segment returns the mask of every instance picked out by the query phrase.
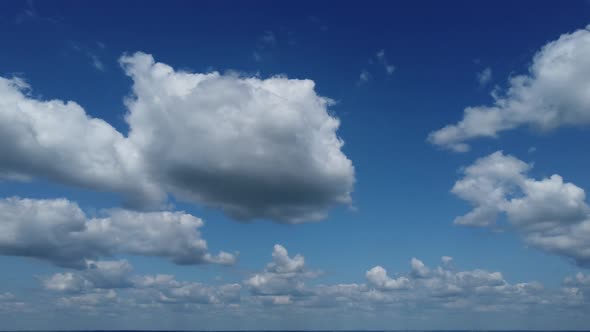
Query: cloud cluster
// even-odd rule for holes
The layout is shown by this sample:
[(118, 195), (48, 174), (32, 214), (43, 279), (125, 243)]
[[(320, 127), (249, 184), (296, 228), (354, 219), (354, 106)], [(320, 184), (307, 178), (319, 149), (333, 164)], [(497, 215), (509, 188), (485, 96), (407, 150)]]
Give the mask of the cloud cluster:
[(565, 280), (563, 289), (547, 291), (539, 282), (509, 283), (500, 272), (491, 272), (483, 269), (459, 270), (455, 268), (451, 257), (444, 256), (439, 267), (429, 267), (418, 259), (412, 258), (409, 272), (389, 276), (384, 267), (376, 266), (365, 272), (367, 283), (334, 284), (318, 284), (313, 282), (320, 274), (307, 268), (302, 255), (289, 256), (287, 251), (282, 245), (275, 245), (271, 262), (267, 264), (263, 271), (252, 275), (241, 283), (210, 285), (196, 282), (178, 281), (172, 275), (133, 275), (131, 267), (124, 261), (100, 262), (89, 262), (84, 270), (61, 273), (41, 279), (43, 288), (57, 294), (60, 305), (73, 309), (80, 306), (82, 310), (104, 310), (106, 306), (144, 308), (150, 306), (192, 309), (197, 304), (202, 311), (208, 308), (223, 308), (229, 312), (251, 314), (262, 308), (273, 310), (288, 306), (290, 311), (310, 310), (315, 312), (324, 310), (339, 311), (387, 312), (392, 309), (400, 313), (411, 312), (417, 308), (424, 314), (436, 311), (449, 312), (483, 312), (522, 311), (538, 307), (550, 310), (565, 305), (589, 306), (580, 290), (588, 285), (588, 277), (581, 275)]
[(137, 53), (120, 58), (120, 63), (133, 81), (132, 94), (125, 100), (129, 110), (126, 117), (130, 130), (127, 137), (103, 120), (89, 116), (81, 106), (71, 101), (65, 102), (58, 100), (42, 101), (31, 96), (29, 87), (20, 79), (0, 78), (0, 177), (23, 180), (40, 177), (61, 183), (121, 194), (132, 208), (161, 207), (168, 192), (183, 200), (219, 208), (232, 217), (244, 220), (260, 218), (289, 223), (319, 220), (325, 217), (328, 209), (337, 204), (349, 204), (355, 179), (352, 163), (342, 152), (343, 141), (336, 134), (340, 121), (327, 111), (332, 100), (316, 95), (314, 81), (273, 77), (266, 79), (209, 73), (205, 74), (176, 71), (166, 64), (155, 62), (150, 54)]
[(262, 301), (270, 302), (276, 304), (286, 304), (291, 303), (293, 297), (300, 297), (305, 296), (308, 292), (305, 285), (305, 280), (317, 277), (320, 273), (306, 269), (304, 257), (299, 254), (289, 258), (288, 251), (282, 246), (278, 244), (274, 246), (272, 256), (272, 262), (268, 264), (263, 272), (254, 274), (244, 282), (248, 289)]
[(455, 219), (455, 224), (471, 226), (488, 227), (495, 224), (500, 214), (505, 214), (509, 223), (521, 233), (528, 244), (546, 251), (572, 259), (579, 265), (588, 266), (590, 262), (590, 208), (587, 204), (584, 190), (571, 183), (564, 182), (563, 178), (557, 174), (538, 180), (528, 177), (527, 173), (532, 166), (516, 158), (499, 151), (479, 159), (463, 170), (463, 177), (455, 183), (452, 192), (473, 205), (473, 209), (465, 215)]
[(13, 198), (0, 199), (0, 254), (16, 256), (30, 257), (51, 262), (56, 265), (82, 268), (90, 264), (86, 261), (121, 254), (127, 254), (164, 257), (178, 264), (191, 264), (208, 263), (231, 264), (235, 261), (234, 255), (222, 252), (214, 256), (208, 252), (206, 241), (202, 239), (198, 230), (203, 224), (202, 220), (184, 212), (140, 212), (116, 209), (107, 211), (105, 217), (88, 218), (78, 205), (65, 199), (52, 199), (44, 200)]
[[(84, 310), (94, 311), (104, 304), (113, 305), (130, 305), (139, 306), (149, 304), (154, 302), (162, 305), (190, 304), (229, 304), (240, 300), (241, 284), (227, 284), (219, 286), (211, 286), (195, 282), (184, 282), (178, 281), (171, 275), (132, 275), (133, 270), (127, 261), (100, 261), (98, 262), (89, 262), (84, 270), (73, 272), (59, 273), (41, 279), (43, 288), (61, 295), (57, 302), (64, 307), (82, 306)], [(121, 291), (125, 293), (124, 297), (120, 296)]]
[(493, 94), (495, 101), (493, 106), (474, 106), (465, 109), (463, 119), (456, 124), (447, 126), (430, 134), (428, 140), (433, 144), (459, 152), (464, 152), (470, 149), (466, 141), (481, 137), (496, 137), (500, 132), (526, 126), (545, 131), (564, 126), (581, 126), (590, 124), (590, 79), (590, 25), (586, 28), (565, 35), (545, 45), (534, 57), (528, 74), (510, 77), (508, 90), (503, 95)]

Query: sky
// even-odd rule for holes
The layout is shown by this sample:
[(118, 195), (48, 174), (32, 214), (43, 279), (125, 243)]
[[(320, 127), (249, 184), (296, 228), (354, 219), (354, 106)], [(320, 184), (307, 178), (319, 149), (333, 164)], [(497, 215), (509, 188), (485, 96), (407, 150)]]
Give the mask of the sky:
[(0, 1), (0, 302), (0, 330), (143, 329), (194, 330), (489, 329), (590, 329), (590, 205), (584, 192), (590, 185), (588, 142), (590, 138), (590, 1), (453, 1), (339, 2), (133, 1), (8, 1)]

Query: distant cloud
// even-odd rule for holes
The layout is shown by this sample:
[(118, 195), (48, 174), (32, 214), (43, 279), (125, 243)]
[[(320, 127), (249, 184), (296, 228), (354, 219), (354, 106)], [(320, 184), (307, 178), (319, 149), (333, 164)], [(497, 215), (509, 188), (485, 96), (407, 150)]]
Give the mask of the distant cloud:
[(276, 36), (275, 36), (274, 32), (268, 30), (264, 32), (260, 38), (260, 41), (265, 44), (272, 47), (273, 46), (275, 46), (277, 42)]
[(431, 143), (457, 152), (469, 151), (469, 145), (465, 142), (480, 137), (497, 137), (500, 132), (514, 129), (523, 126), (528, 126), (547, 131), (563, 126), (585, 126), (590, 124), (590, 96), (587, 92), (590, 88), (590, 25), (587, 28), (563, 35), (558, 39), (543, 46), (534, 57), (528, 74), (511, 77), (509, 81), (509, 87), (504, 95), (493, 94), (495, 101), (493, 106), (476, 106), (466, 108), (462, 120), (455, 124), (446, 126), (429, 134), (428, 139)]
[(564, 182), (563, 178), (557, 174), (538, 180), (526, 176), (532, 165), (499, 151), (478, 160), (463, 170), (463, 178), (457, 181), (451, 192), (473, 205), (473, 209), (465, 215), (455, 219), (455, 224), (468, 226), (489, 227), (494, 226), (501, 214), (505, 214), (509, 223), (522, 234), (527, 244), (545, 251), (571, 259), (581, 266), (590, 266), (590, 208), (585, 201), (586, 197), (584, 190), (571, 183)]
[(89, 55), (92, 61), (92, 64), (96, 69), (100, 71), (104, 71), (105, 69), (103, 64), (96, 54), (91, 54)]
[(376, 53), (377, 59), (384, 67), (386, 74), (389, 75), (393, 74), (395, 70), (395, 66), (389, 64), (389, 63), (386, 57), (385, 52), (384, 50), (381, 50)]
[(254, 273), (241, 283), (231, 283), (218, 285), (178, 280), (173, 275), (137, 275), (125, 260), (89, 262), (85, 268), (77, 271), (69, 271), (39, 278), (46, 292), (42, 298), (57, 296), (58, 310), (77, 311), (90, 311), (97, 314), (110, 312), (114, 315), (127, 314), (140, 310), (145, 311), (155, 305), (158, 311), (164, 308), (187, 308), (191, 313), (196, 307), (201, 312), (212, 313), (221, 308), (228, 314), (244, 315), (262, 320), (261, 312), (274, 314), (283, 307), (289, 312), (350, 315), (362, 312), (370, 313), (371, 317), (380, 314), (389, 315), (393, 312), (402, 315), (412, 315), (419, 312), (420, 317), (429, 318), (433, 313), (444, 314), (494, 312), (527, 312), (534, 308), (548, 312), (567, 309), (583, 313), (590, 304), (584, 296), (590, 291), (590, 278), (580, 273), (573, 277), (565, 278), (563, 288), (548, 291), (538, 281), (509, 283), (501, 272), (482, 269), (460, 270), (451, 265), (452, 257), (442, 256), (440, 266), (430, 267), (417, 258), (412, 259), (410, 271), (390, 274), (383, 266), (375, 266), (365, 272), (367, 283), (335, 283), (329, 284), (312, 282), (321, 275), (306, 266), (304, 257), (300, 255), (290, 255), (284, 246), (278, 244), (273, 247), (272, 260), (261, 272)]
[(367, 70), (363, 69), (360, 74), (359, 76), (359, 80), (357, 81), (357, 85), (362, 85), (366, 83), (370, 80), (371, 76), (369, 72)]
[(103, 43), (97, 41), (96, 46), (87, 46), (82, 44), (78, 42), (71, 42), (71, 48), (78, 53), (83, 55), (89, 59), (91, 64), (95, 69), (99, 71), (104, 72), (106, 68), (99, 55), (106, 47)]
[(291, 303), (291, 297), (298, 297), (304, 295), (307, 291), (305, 288), (305, 280), (317, 277), (319, 273), (308, 270), (305, 266), (305, 261), (302, 255), (295, 255), (293, 258), (289, 257), (287, 250), (282, 246), (277, 244), (274, 247), (272, 255), (273, 261), (269, 263), (263, 272), (255, 274), (243, 282), (252, 294), (262, 301), (269, 301), (278, 304), (284, 304)]
[(477, 73), (477, 80), (480, 86), (482, 86), (482, 87), (488, 84), (492, 81), (492, 72), (491, 68), (487, 67), (486, 68), (482, 70), (483, 71)]
[(266, 30), (259, 36), (257, 40), (255, 49), (252, 54), (254, 61), (260, 62), (266, 58), (271, 57), (273, 51), (277, 46), (278, 42), (276, 34), (272, 31)]
[(56, 265), (79, 268), (87, 266), (89, 260), (121, 254), (128, 254), (168, 258), (178, 264), (196, 264), (205, 263), (232, 264), (235, 260), (234, 255), (223, 252), (217, 255), (208, 253), (206, 241), (201, 238), (198, 228), (203, 226), (202, 220), (184, 212), (138, 212), (114, 209), (107, 211), (105, 217), (95, 218), (88, 218), (76, 204), (65, 199), (41, 200), (13, 198), (0, 199), (0, 235), (0, 251), (0, 255), (29, 257), (50, 262)]
[[(383, 66), (383, 69), (386, 75), (389, 76), (393, 74), (396, 70), (395, 66), (391, 65), (388, 61), (384, 50), (379, 50), (374, 57), (369, 58), (368, 62), (370, 66), (374, 68), (375, 65)], [(371, 80), (372, 76), (370, 71), (366, 69), (362, 69), (358, 80), (357, 81), (357, 86), (363, 85)]]
[(218, 208), (234, 218), (248, 220), (261, 218), (287, 223), (323, 220), (331, 207), (341, 204), (349, 205), (355, 179), (353, 163), (341, 151), (344, 142), (335, 134), (341, 122), (327, 111), (332, 100), (316, 95), (314, 81), (273, 77), (266, 79), (220, 74), (216, 72), (206, 74), (177, 71), (165, 64), (155, 62), (151, 55), (138, 53), (120, 58), (126, 74), (133, 79), (133, 95), (125, 101), (129, 111), (126, 117), (130, 127), (129, 136), (125, 136), (103, 120), (88, 116), (83, 108), (75, 102), (56, 100), (45, 101), (31, 98), (23, 80), (0, 78), (0, 177), (25, 180), (40, 177), (60, 183), (122, 194), (128, 207), (139, 209), (164, 207), (169, 192), (179, 199)]
[(41, 14), (37, 9), (33, 0), (27, 0), (25, 3), (26, 5), (24, 9), (15, 17), (14, 22), (17, 24), (22, 24), (28, 21), (34, 21), (47, 23), (52, 24), (56, 24), (60, 23), (60, 19), (56, 17), (52, 17)]

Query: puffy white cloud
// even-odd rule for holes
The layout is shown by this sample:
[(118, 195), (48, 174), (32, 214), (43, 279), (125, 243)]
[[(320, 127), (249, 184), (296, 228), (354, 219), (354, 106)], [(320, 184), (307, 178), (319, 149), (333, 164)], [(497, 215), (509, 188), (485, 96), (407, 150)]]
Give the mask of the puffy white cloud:
[[(87, 218), (78, 205), (65, 199), (52, 199), (44, 200), (13, 198), (0, 199), (0, 254), (4, 255), (23, 256), (46, 260), (61, 266), (85, 267), (88, 263), (94, 269), (105, 271), (111, 267), (85, 261), (123, 253), (128, 254), (163, 257), (180, 264), (216, 263), (223, 264), (232, 264), (236, 258), (232, 255), (225, 252), (214, 256), (208, 252), (206, 241), (202, 239), (198, 230), (203, 224), (202, 220), (184, 212), (139, 212), (115, 209), (106, 211), (107, 216), (99, 218)], [(108, 275), (102, 276), (108, 280)]]
[(46, 101), (35, 99), (28, 92), (28, 85), (19, 78), (7, 79), (0, 77), (0, 177), (24, 180), (33, 177), (43, 177), (57, 182), (105, 191), (113, 191), (123, 194), (129, 204), (136, 206), (156, 204), (164, 198), (164, 194), (146, 175), (143, 162), (135, 149), (128, 140), (114, 128), (103, 120), (89, 117), (81, 106), (72, 101), (52, 100)]
[(219, 208), (233, 217), (246, 220), (260, 218), (289, 223), (319, 220), (325, 217), (328, 209), (337, 204), (349, 204), (355, 179), (352, 163), (342, 152), (343, 141), (336, 134), (340, 122), (327, 111), (332, 100), (316, 95), (314, 82), (277, 76), (266, 79), (209, 73), (205, 74), (176, 71), (166, 64), (155, 62), (150, 54), (137, 53), (120, 58), (121, 65), (133, 81), (133, 91), (126, 103), (129, 109), (126, 117), (130, 130), (127, 138), (103, 120), (91, 117), (75, 102), (58, 100), (42, 101), (31, 96), (25, 83), (19, 79), (0, 78), (0, 176), (14, 180), (41, 177), (54, 181), (99, 190), (120, 193), (131, 207), (159, 207), (169, 192), (184, 200)]
[(253, 294), (264, 296), (292, 296), (290, 295), (300, 296), (306, 293), (305, 283), (305, 279), (314, 278), (318, 276), (318, 272), (310, 271), (305, 268), (305, 262), (304, 257), (298, 254), (293, 257), (289, 257), (288, 252), (283, 246), (276, 244), (273, 249), (272, 258), (272, 262), (268, 264), (263, 272), (255, 274), (243, 282)]
[[(587, 277), (581, 274), (564, 282), (564, 288), (547, 290), (538, 282), (509, 283), (501, 273), (482, 269), (459, 270), (450, 264), (449, 256), (443, 259), (439, 267), (430, 267), (416, 259), (410, 261), (408, 271), (389, 276), (384, 267), (377, 266), (366, 271), (367, 283), (350, 283), (318, 284), (313, 279), (319, 275), (309, 271), (305, 265), (293, 264), (296, 256), (290, 256), (282, 246), (275, 246), (273, 260), (260, 273), (256, 273), (241, 283), (220, 284), (178, 280), (172, 275), (133, 275), (130, 267), (126, 261), (89, 262), (84, 270), (72, 271), (41, 279), (42, 285), (47, 286), (48, 281), (72, 286), (43, 287), (52, 291), (39, 298), (49, 300), (52, 306), (56, 303), (69, 313), (75, 310), (112, 315), (130, 315), (140, 311), (152, 315), (161, 315), (166, 309), (194, 314), (198, 312), (208, 315), (216, 315), (221, 309), (224, 318), (233, 315), (257, 319), (289, 313), (307, 317), (311, 314), (348, 315), (365, 312), (370, 317), (377, 315), (419, 315), (423, 317), (440, 314), (463, 314), (467, 312), (529, 312), (534, 309), (543, 312), (553, 312), (565, 309), (583, 313), (589, 307)], [(422, 276), (416, 275), (415, 268), (418, 264), (428, 274)], [(110, 276), (107, 282), (96, 282), (106, 275)], [(290, 267), (278, 270), (277, 266)]]
[(410, 283), (409, 279), (405, 277), (399, 277), (394, 279), (389, 277), (387, 274), (387, 270), (380, 266), (376, 266), (366, 272), (366, 277), (370, 284), (375, 287), (381, 290), (392, 290), (399, 289), (408, 288)]
[(412, 275), (418, 278), (424, 278), (428, 276), (430, 272), (429, 268), (420, 260), (412, 257), (411, 262), (411, 271)]
[(89, 261), (85, 269), (80, 271), (60, 273), (41, 279), (43, 287), (48, 290), (68, 294), (60, 298), (59, 303), (66, 307), (82, 305), (89, 309), (111, 302), (119, 301), (119, 294), (123, 294), (126, 299), (136, 304), (157, 302), (163, 304), (195, 303), (202, 304), (221, 304), (239, 301), (240, 297), (241, 285), (237, 284), (229, 284), (213, 286), (195, 282), (177, 281), (173, 275), (133, 275), (131, 265), (125, 261)]
[(508, 90), (502, 95), (494, 94), (494, 105), (469, 107), (465, 109), (463, 119), (456, 124), (447, 126), (430, 134), (428, 139), (431, 143), (460, 152), (468, 151), (469, 147), (465, 142), (478, 137), (497, 137), (500, 132), (526, 126), (546, 131), (563, 126), (584, 126), (590, 124), (590, 78), (590, 25), (584, 29), (560, 36), (557, 40), (550, 42), (537, 52), (533, 59), (528, 74), (510, 77)]
[(343, 143), (336, 134), (340, 121), (329, 114), (327, 108), (331, 101), (315, 94), (313, 81), (273, 77), (268, 79), (246, 78), (216, 73), (202, 74), (175, 71), (171, 66), (155, 62), (151, 55), (138, 53), (120, 58), (126, 72), (133, 80), (133, 96), (126, 101), (130, 111), (127, 120), (131, 128), (129, 139), (138, 149), (149, 166), (151, 174), (170, 191), (181, 198), (218, 207), (234, 217), (241, 219), (263, 218), (292, 223), (324, 218), (326, 209), (336, 204), (349, 203), (354, 179), (354, 171), (351, 161), (340, 151)]
[(132, 286), (130, 276), (132, 269), (131, 265), (125, 260), (119, 261), (87, 261), (85, 270), (81, 272), (73, 272), (57, 273), (49, 277), (42, 279), (42, 284), (44, 288), (51, 291), (77, 293), (97, 288), (102, 289), (124, 288)]
[(508, 221), (522, 233), (527, 243), (543, 250), (573, 259), (580, 265), (590, 264), (590, 207), (586, 204), (584, 190), (571, 183), (564, 182), (561, 176), (555, 175), (539, 180), (527, 177), (527, 173), (531, 166), (516, 158), (499, 151), (479, 159), (472, 165), (463, 170), (463, 177), (455, 183), (452, 192), (473, 205), (473, 210), (465, 215), (455, 219), (456, 224), (482, 227), (494, 225), (500, 214), (505, 213)]

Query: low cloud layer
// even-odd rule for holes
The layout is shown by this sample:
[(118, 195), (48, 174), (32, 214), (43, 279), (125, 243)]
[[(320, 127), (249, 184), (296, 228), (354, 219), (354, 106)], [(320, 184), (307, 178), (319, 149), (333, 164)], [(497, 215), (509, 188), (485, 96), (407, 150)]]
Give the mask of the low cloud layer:
[(235, 261), (234, 255), (224, 252), (214, 255), (208, 252), (206, 241), (202, 239), (198, 229), (204, 225), (202, 220), (184, 212), (139, 212), (117, 209), (106, 211), (106, 217), (88, 218), (78, 205), (65, 199), (40, 200), (13, 198), (0, 199), (0, 254), (5, 255), (29, 257), (50, 262), (56, 265), (80, 268), (87, 266), (88, 261), (120, 254), (126, 254), (161, 257), (178, 264), (193, 264), (208, 263), (231, 264)]
[(421, 317), (440, 314), (450, 314), (510, 312), (526, 313), (531, 311), (546, 312), (565, 310), (584, 312), (589, 306), (587, 296), (590, 289), (590, 278), (581, 273), (565, 280), (562, 288), (547, 290), (538, 282), (509, 283), (501, 272), (493, 272), (482, 269), (464, 270), (457, 269), (451, 257), (443, 256), (438, 267), (430, 267), (417, 258), (412, 258), (408, 272), (390, 274), (384, 267), (376, 266), (365, 272), (367, 283), (325, 284), (316, 282), (322, 274), (306, 266), (304, 257), (300, 255), (290, 255), (285, 247), (276, 244), (272, 253), (272, 261), (260, 272), (253, 274), (241, 282), (209, 284), (191, 281), (180, 281), (171, 275), (136, 275), (127, 261), (91, 261), (81, 270), (64, 272), (40, 278), (41, 284), (47, 295), (54, 295), (59, 310), (86, 312), (93, 315), (108, 313), (116, 316), (122, 312), (131, 313), (137, 310), (161, 313), (166, 308), (176, 312), (186, 312), (192, 315), (197, 311), (212, 314), (223, 308), (224, 315), (243, 317), (255, 315), (256, 319), (266, 319), (261, 310), (272, 315), (286, 310), (292, 314), (305, 312), (326, 315), (392, 315), (415, 315), (418, 307)]
[(340, 121), (327, 111), (332, 100), (316, 95), (314, 81), (273, 77), (266, 79), (221, 74), (214, 72), (205, 74), (176, 71), (166, 64), (155, 62), (150, 54), (137, 53), (120, 58), (120, 63), (133, 81), (132, 93), (126, 101), (129, 111), (125, 116), (130, 128), (129, 137), (125, 136), (103, 120), (89, 116), (81, 106), (72, 101), (51, 100), (45, 101), (34, 98), (25, 82), (19, 79), (0, 78), (0, 178), (22, 180), (39, 177), (62, 183), (121, 194), (130, 208), (162, 208), (169, 192), (180, 199), (217, 208), (237, 219), (248, 220), (261, 218), (287, 223), (296, 223), (323, 219), (332, 206), (350, 203), (355, 178), (352, 163), (342, 152), (343, 141), (336, 134)]
[(473, 209), (465, 215), (455, 219), (455, 224), (469, 226), (490, 227), (495, 225), (501, 214), (505, 215), (509, 223), (522, 234), (527, 244), (570, 259), (583, 266), (590, 266), (590, 208), (586, 202), (585, 191), (574, 184), (566, 182), (557, 174), (538, 180), (526, 176), (532, 165), (499, 151), (479, 159), (463, 170), (463, 177), (455, 183), (451, 192), (473, 205)]
[(590, 124), (590, 80), (590, 27), (562, 35), (558, 39), (547, 44), (535, 54), (528, 74), (510, 77), (507, 91), (502, 94), (494, 93), (494, 106), (473, 106), (465, 109), (463, 119), (456, 124), (447, 126), (430, 134), (428, 140), (433, 144), (459, 152), (464, 152), (470, 149), (466, 142), (475, 138), (486, 137), (496, 138), (501, 132), (524, 126), (546, 131), (565, 126), (586, 126)]

